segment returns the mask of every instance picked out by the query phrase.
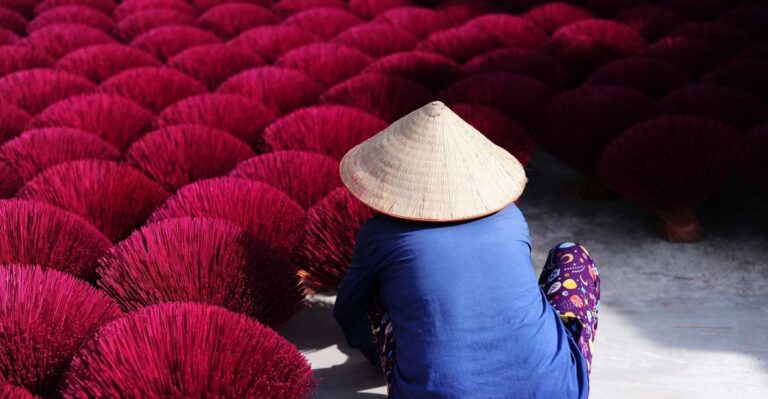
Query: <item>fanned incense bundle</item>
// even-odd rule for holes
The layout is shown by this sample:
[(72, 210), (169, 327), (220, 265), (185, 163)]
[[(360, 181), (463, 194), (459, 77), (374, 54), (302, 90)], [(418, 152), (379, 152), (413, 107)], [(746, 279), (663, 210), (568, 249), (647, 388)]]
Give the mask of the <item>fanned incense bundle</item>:
[(266, 248), (266, 246), (235, 225), (221, 220), (201, 218), (175, 218), (148, 225), (135, 232), (101, 259), (98, 273), (100, 277), (99, 285), (127, 311), (134, 311), (146, 306), (168, 302), (194, 302), (220, 306), (236, 312), (246, 314), (269, 326), (279, 326), (302, 309), (304, 298), (299, 280), (292, 266)]
[(645, 4), (625, 10), (615, 16), (616, 21), (620, 22), (638, 31), (644, 38), (650, 42), (656, 41), (668, 34), (674, 29), (687, 21), (685, 17), (670, 8), (656, 5), (649, 5)]
[(291, 26), (308, 31), (320, 37), (325, 40), (329, 40), (350, 27), (357, 25), (363, 22), (359, 17), (346, 10), (334, 7), (313, 7), (292, 15), (281, 22), (281, 25), (287, 26)]
[(540, 51), (534, 49), (509, 47), (490, 51), (476, 56), (466, 62), (463, 67), (465, 74), (472, 75), (487, 72), (507, 72), (520, 74), (534, 78), (551, 87), (556, 88), (564, 86), (568, 80), (568, 72), (562, 64)]
[(194, 27), (181, 25), (166, 26), (158, 27), (143, 33), (135, 38), (130, 42), (131, 46), (139, 48), (153, 55), (163, 62), (186, 49), (196, 46), (221, 43), (221, 40), (214, 34), (202, 29)]
[(7, 30), (16, 34), (22, 34), (26, 31), (27, 20), (23, 15), (7, 7), (8, 6), (4, 4), (0, 6), (0, 26)]
[(34, 11), (36, 14), (40, 14), (58, 7), (76, 4), (94, 9), (102, 12), (108, 15), (112, 13), (117, 4), (112, 0), (43, 0), (36, 5)]
[(699, 77), (716, 66), (723, 63), (729, 57), (724, 51), (714, 46), (697, 39), (687, 37), (675, 36), (671, 36), (662, 39), (650, 45), (637, 54), (662, 60), (674, 65), (684, 70), (692, 77)]
[(48, 26), (58, 24), (80, 24), (90, 26), (108, 33), (114, 27), (114, 22), (107, 14), (89, 7), (77, 5), (63, 5), (46, 11), (39, 14), (27, 24), (26, 30), (30, 33)]
[(130, 99), (154, 112), (159, 112), (170, 105), (187, 97), (207, 92), (205, 86), (191, 77), (168, 67), (142, 67), (124, 71), (103, 82), (99, 87), (99, 91), (110, 94), (115, 94)]
[(730, 25), (718, 22), (692, 22), (681, 25), (668, 35), (699, 39), (707, 43), (732, 53), (740, 50), (753, 42), (754, 39), (747, 33)]
[(662, 6), (676, 11), (690, 19), (695, 20), (709, 20), (717, 18), (720, 15), (724, 14), (728, 7), (726, 3), (720, 0), (665, 0), (661, 2)]
[(714, 83), (696, 83), (673, 91), (660, 101), (658, 106), (661, 113), (669, 115), (698, 115), (710, 117), (729, 124), (743, 130), (747, 130), (762, 122), (768, 120), (768, 106), (756, 97), (742, 90)]
[(228, 39), (234, 37), (247, 30), (259, 26), (276, 24), (280, 20), (268, 9), (258, 5), (239, 2), (232, 2), (215, 6), (209, 9), (203, 14), (199, 18), (202, 27), (224, 39)]
[(483, 0), (448, 0), (439, 2), (436, 7), (436, 10), (456, 26), (463, 24), (472, 19), (481, 15), (487, 14), (498, 13), (502, 11), (494, 2)]
[(305, 399), (313, 395), (315, 384), (310, 365), (294, 346), (273, 331), (252, 319), (216, 306), (188, 303), (171, 303), (144, 308), (105, 326), (96, 338), (90, 341), (73, 360), (63, 384), (62, 394), (64, 398), (111, 397), (161, 397), (172, 391), (178, 397), (203, 397), (215, 399), (234, 398), (262, 398)]
[(357, 234), (364, 221), (371, 217), (374, 213), (371, 209), (351, 195), (346, 188), (340, 187), (331, 192), (328, 196), (311, 207), (308, 212), (307, 232), (297, 254), (301, 278), (308, 289), (315, 292), (333, 291), (342, 280), (351, 261)]
[[(199, 13), (204, 13), (212, 8), (223, 4), (227, 4), (232, 1), (226, 0), (192, 0), (191, 3)], [(275, 2), (272, 0), (245, 0), (243, 1), (238, 1), (241, 3), (253, 4), (259, 6), (267, 8), (272, 6)]]
[(262, 241), (284, 259), (289, 259), (300, 240), (305, 224), (305, 210), (286, 194), (263, 183), (256, 182), (246, 179), (225, 177), (200, 181), (183, 187), (152, 215), (150, 222), (186, 216), (215, 218), (225, 220), (240, 226), (256, 238)]
[(16, 171), (10, 166), (6, 162), (0, 161), (0, 199), (10, 198), (14, 196), (18, 189), (23, 185), (23, 181)]
[(165, 201), (169, 194), (161, 186), (131, 167), (104, 160), (80, 160), (57, 165), (47, 169), (25, 184), (19, 191), (17, 197), (25, 199), (43, 201), (77, 214), (89, 221), (114, 242), (119, 241), (145, 222), (152, 212)]
[(279, 15), (284, 16), (289, 16), (313, 8), (331, 8), (346, 9), (346, 3), (341, 0), (279, 0), (272, 5), (272, 10)]
[(0, 46), (0, 77), (4, 76), (17, 71), (38, 68), (48, 68), (53, 66), (54, 60), (44, 53), (30, 48), (19, 46)]
[(544, 122), (545, 128), (537, 136), (537, 141), (564, 161), (591, 178), (596, 175), (598, 160), (603, 149), (616, 137), (631, 126), (654, 116), (656, 104), (651, 98), (637, 91), (626, 87), (602, 85), (600, 86), (585, 86), (560, 93), (552, 99), (545, 112)]
[(239, 163), (255, 155), (246, 143), (223, 131), (200, 125), (177, 125), (150, 132), (137, 141), (126, 151), (125, 158), (126, 163), (137, 168), (159, 183), (168, 191), (172, 192), (187, 184), (200, 180), (225, 175)]
[(756, 60), (744, 59), (742, 60), (736, 59), (713, 70), (706, 75), (703, 80), (717, 83), (737, 88), (753, 94), (759, 97), (764, 101), (768, 100), (768, 73), (768, 60)]
[(437, 31), (449, 28), (452, 24), (448, 17), (444, 14), (428, 8), (412, 6), (403, 6), (389, 9), (379, 14), (374, 18), (373, 22), (383, 22), (398, 27), (407, 31), (419, 38), (424, 38), (430, 34)]
[(72, 96), (50, 106), (37, 115), (30, 123), (30, 127), (67, 127), (86, 131), (95, 135), (110, 143), (120, 150), (124, 150), (127, 146), (152, 128), (154, 123), (154, 115), (146, 109), (131, 100), (116, 95), (104, 94), (91, 94), (87, 95)]
[(426, 86), (434, 92), (438, 92), (450, 84), (462, 77), (462, 69), (460, 65), (451, 59), (438, 54), (420, 51), (410, 51), (397, 53), (383, 57), (368, 65), (366, 72), (379, 73), (402, 77)]
[(579, 77), (587, 75), (603, 64), (615, 59), (632, 55), (645, 47), (647, 43), (638, 32), (627, 26), (617, 22), (606, 20), (582, 20), (562, 27), (553, 33), (551, 47), (553, 54), (565, 64), (573, 75)]
[(351, 148), (385, 128), (387, 124), (381, 119), (362, 110), (339, 105), (320, 105), (300, 109), (276, 121), (267, 127), (264, 132), (264, 140), (268, 149), (275, 150), (298, 150), (311, 151), (327, 155), (338, 160)]
[(690, 77), (683, 71), (673, 65), (660, 60), (644, 57), (630, 57), (608, 63), (595, 71), (586, 79), (585, 84), (592, 85), (614, 85), (628, 87), (636, 90), (655, 98), (661, 98), (673, 90), (686, 85), (690, 83)]
[(506, 14), (487, 14), (475, 18), (465, 23), (462, 28), (473, 29), (495, 36), (505, 47), (542, 48), (546, 45), (548, 39), (547, 34), (536, 25), (525, 18)]
[(371, 19), (377, 15), (389, 9), (397, 7), (409, 5), (409, 0), (349, 0), (348, 5), (349, 9), (364, 19)]
[(359, 73), (374, 60), (370, 57), (354, 47), (331, 43), (313, 43), (290, 50), (275, 61), (275, 66), (293, 69), (300, 71), (312, 78), (326, 88), (345, 80)]
[(225, 131), (246, 142), (254, 148), (263, 147), (262, 130), (275, 119), (275, 114), (263, 105), (238, 95), (220, 94), (204, 94), (197, 96), (189, 97), (174, 104), (165, 109), (158, 117), (158, 123), (160, 127), (185, 124), (197, 124), (207, 126)]
[(616, 15), (623, 11), (643, 4), (645, 0), (586, 0), (585, 7), (591, 11), (596, 15), (600, 17), (608, 17)]
[(30, 0), (4, 0), (0, 5), (1, 6), (9, 9), (19, 14), (28, 19), (33, 17), (35, 14), (36, 1)]
[(433, 97), (431, 93), (421, 85), (404, 78), (376, 73), (365, 73), (347, 80), (327, 90), (320, 98), (321, 104), (337, 104), (357, 108), (390, 122), (395, 120), (427, 102)]
[(230, 176), (248, 179), (265, 183), (284, 192), (304, 207), (308, 209), (328, 194), (332, 190), (342, 185), (339, 173), (339, 162), (333, 158), (317, 153), (304, 151), (289, 150), (271, 152), (254, 157), (242, 162), (231, 172)]
[(415, 49), (421, 51), (436, 53), (452, 59), (459, 63), (463, 63), (475, 56), (486, 53), (492, 50), (505, 47), (498, 36), (479, 30), (481, 29), (461, 26), (442, 30), (438, 30), (419, 42)]
[(79, 24), (66, 24), (62, 23), (47, 26), (32, 32), (21, 41), (23, 45), (45, 53), (53, 59), (58, 59), (75, 50), (92, 45), (115, 43), (115, 39), (103, 31), (87, 25)]
[(14, 45), (20, 41), (19, 35), (12, 31), (0, 27), (0, 45)]
[(4, 102), (0, 99), (0, 142), (5, 142), (19, 135), (25, 128), (31, 119), (29, 114), (15, 106)]
[(84, 47), (69, 53), (56, 63), (56, 68), (68, 72), (85, 77), (93, 82), (99, 83), (125, 70), (141, 67), (155, 67), (160, 66), (160, 62), (152, 55), (140, 49), (120, 44), (104, 44)]
[(113, 35), (125, 42), (129, 42), (144, 33), (159, 27), (172, 25), (199, 26), (199, 22), (195, 16), (170, 9), (149, 9), (131, 14), (117, 23), (113, 31)]
[(0, 230), (4, 233), (0, 237), (0, 263), (14, 263), (38, 265), (45, 269), (56, 269), (86, 279), (92, 279), (95, 275), (96, 262), (111, 246), (109, 240), (93, 226), (83, 219), (71, 213), (41, 202), (16, 200), (0, 200)]
[(592, 14), (586, 9), (575, 5), (562, 2), (555, 2), (551, 3), (547, 2), (530, 8), (521, 15), (534, 23), (547, 33), (552, 33), (561, 27), (577, 21), (589, 19), (593, 18)]
[(175, 55), (167, 61), (167, 65), (205, 84), (209, 90), (214, 90), (222, 83), (231, 77), (245, 70), (264, 65), (263, 60), (238, 48), (224, 44), (211, 44), (191, 47)]
[(118, 306), (104, 294), (86, 283), (70, 275), (54, 270), (45, 270), (33, 265), (12, 264), (0, 267), (0, 323), (3, 327), (3, 332), (0, 336), (0, 379), (46, 397), (52, 397), (57, 394), (59, 383), (73, 356), (98, 330), (101, 326), (121, 316)]
[(703, 238), (704, 232), (694, 213), (696, 206), (723, 183), (735, 166), (742, 149), (743, 135), (729, 126), (707, 117), (691, 116), (662, 116), (639, 124), (629, 129), (614, 140), (602, 153), (599, 168), (601, 181), (610, 188), (639, 202), (657, 213), (664, 223), (660, 231), (662, 238), (674, 242), (693, 242)]
[(18, 387), (5, 382), (0, 382), (0, 399), (34, 399), (39, 398), (27, 390), (21, 387)]
[(394, 26), (372, 22), (361, 24), (351, 27), (337, 35), (337, 36), (330, 41), (356, 48), (374, 58), (380, 58), (389, 54), (411, 50), (415, 48), (418, 42), (417, 38), (409, 32)]
[(523, 125), (529, 132), (537, 132), (540, 128), (540, 121), (544, 108), (554, 94), (554, 90), (542, 83), (536, 79), (519, 74), (502, 72), (486, 72), (466, 77), (446, 88), (439, 96), (448, 103), (461, 103), (481, 105), (499, 110), (512, 120)]
[(121, 21), (127, 17), (135, 13), (150, 10), (159, 10), (168, 9), (194, 16), (196, 13), (194, 8), (187, 2), (183, 0), (126, 0), (121, 2), (113, 11), (113, 16), (117, 21)]
[(286, 52), (291, 49), (308, 44), (323, 41), (320, 37), (308, 31), (296, 27), (279, 25), (263, 26), (251, 29), (244, 32), (229, 41), (228, 44), (235, 46), (258, 56), (268, 62), (273, 62)]
[(231, 94), (237, 94), (267, 106), (272, 112), (279, 115), (288, 113), (294, 110), (317, 102), (318, 97), (323, 89), (317, 82), (303, 73), (292, 69), (268, 66), (246, 70), (230, 78), (219, 86), (216, 93)]
[(25, 111), (31, 115), (35, 115), (50, 105), (62, 99), (94, 90), (94, 84), (82, 77), (65, 72), (48, 69), (28, 69), (8, 74), (0, 79), (0, 99)]
[(450, 107), (454, 112), (476, 129), (482, 133), (495, 144), (510, 152), (521, 164), (526, 165), (530, 159), (536, 146), (535, 142), (525, 130), (524, 128), (507, 117), (502, 113), (494, 109), (479, 105), (459, 104), (451, 104)]
[(25, 131), (21, 136), (7, 142), (0, 147), (0, 160), (14, 169), (18, 174), (23, 182), (27, 182), (46, 169), (61, 163), (83, 159), (92, 159), (119, 160), (120, 152), (113, 146), (93, 134), (81, 130), (69, 128), (43, 128)]

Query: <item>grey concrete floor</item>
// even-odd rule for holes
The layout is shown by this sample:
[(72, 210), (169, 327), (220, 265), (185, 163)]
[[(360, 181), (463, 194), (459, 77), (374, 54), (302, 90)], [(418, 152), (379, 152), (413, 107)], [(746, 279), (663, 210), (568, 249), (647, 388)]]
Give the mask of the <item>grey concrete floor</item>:
[[(530, 182), (519, 205), (528, 221), (534, 244), (533, 263), (540, 270), (549, 248), (558, 242), (576, 240), (588, 247), (600, 270), (602, 286), (600, 325), (596, 339), (590, 397), (597, 399), (699, 399), (703, 397), (768, 398), (768, 208), (765, 197), (736, 177), (700, 207), (701, 218), (708, 235), (704, 241), (693, 244), (671, 244), (658, 239), (654, 233), (656, 220), (650, 212), (626, 199), (594, 201), (584, 200), (574, 194), (581, 181), (579, 175), (543, 151), (538, 151), (527, 168)], [(386, 397), (382, 375), (356, 352), (347, 348), (331, 314), (333, 297), (315, 297), (312, 304), (279, 332), (299, 347), (311, 362), (320, 383), (317, 398), (382, 398)]]

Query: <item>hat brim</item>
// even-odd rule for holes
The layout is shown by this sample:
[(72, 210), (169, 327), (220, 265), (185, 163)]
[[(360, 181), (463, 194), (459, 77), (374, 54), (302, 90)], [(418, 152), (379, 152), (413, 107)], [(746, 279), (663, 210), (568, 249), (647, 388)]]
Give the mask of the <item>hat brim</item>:
[(369, 207), (381, 213), (403, 219), (439, 222), (469, 220), (497, 212), (519, 198), (527, 182), (524, 168), (512, 154), (492, 142), (440, 102), (433, 102), (410, 113), (348, 151), (341, 160), (339, 169), (342, 182), (353, 195)]

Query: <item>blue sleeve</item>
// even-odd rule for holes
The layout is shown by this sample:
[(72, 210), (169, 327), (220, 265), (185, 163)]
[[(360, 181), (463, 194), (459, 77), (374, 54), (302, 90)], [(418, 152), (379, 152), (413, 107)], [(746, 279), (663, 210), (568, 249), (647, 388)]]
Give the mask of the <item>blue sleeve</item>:
[(337, 297), (333, 311), (334, 316), (344, 333), (349, 347), (359, 349), (365, 357), (375, 365), (379, 365), (379, 359), (373, 344), (371, 329), (368, 313), (368, 308), (371, 295), (375, 283), (374, 274), (374, 268), (370, 261), (365, 243), (358, 237), (350, 266), (343, 280), (338, 287)]

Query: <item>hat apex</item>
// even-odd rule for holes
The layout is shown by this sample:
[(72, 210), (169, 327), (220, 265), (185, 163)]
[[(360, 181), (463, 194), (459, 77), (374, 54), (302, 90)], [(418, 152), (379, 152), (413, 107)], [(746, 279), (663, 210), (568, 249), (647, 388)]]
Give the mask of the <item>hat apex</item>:
[(513, 155), (494, 144), (440, 101), (434, 101), (406, 115), (348, 152), (341, 161), (340, 170), (342, 180), (351, 193), (373, 209), (392, 216), (406, 219), (430, 221), (453, 221), (470, 219), (496, 212), (519, 198), (527, 182), (523, 167)]

